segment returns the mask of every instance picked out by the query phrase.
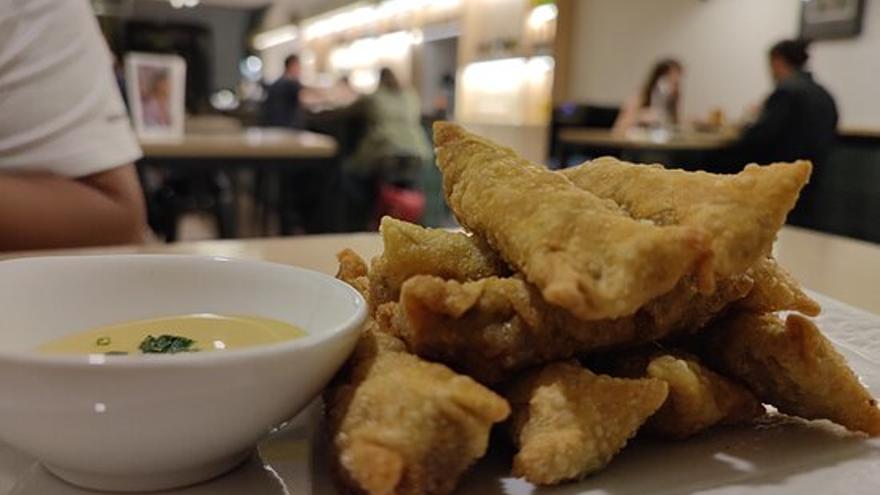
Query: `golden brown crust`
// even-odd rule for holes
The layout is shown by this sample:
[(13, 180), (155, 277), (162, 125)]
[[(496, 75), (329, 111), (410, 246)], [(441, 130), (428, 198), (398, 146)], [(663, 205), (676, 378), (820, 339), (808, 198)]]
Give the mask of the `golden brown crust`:
[(653, 301), (634, 316), (612, 320), (585, 321), (574, 317), (566, 311), (546, 303), (536, 288), (518, 278), (489, 278), (471, 282), (445, 281), (437, 277), (421, 275), (409, 279), (403, 286), (399, 305), (393, 320), (393, 332), (402, 338), (410, 351), (427, 358), (440, 361), (469, 374), (485, 383), (494, 383), (509, 377), (511, 372), (528, 366), (570, 357), (578, 353), (598, 351), (650, 342), (677, 333), (695, 332), (731, 302), (744, 296), (751, 288), (751, 279), (744, 276), (724, 282), (712, 295), (703, 295), (691, 284), (683, 283), (672, 292)]
[(809, 419), (829, 419), (851, 430), (864, 432), (873, 436), (880, 436), (880, 412), (875, 401), (831, 343), (809, 319), (796, 314), (790, 314), (784, 323), (777, 316), (738, 312), (711, 328), (705, 351), (712, 361), (728, 374), (742, 381), (762, 400), (778, 408), (781, 412)]
[(665, 382), (669, 387), (669, 394), (665, 403), (648, 422), (647, 429), (660, 436), (674, 438), (685, 438), (701, 432), (717, 424), (731, 424), (746, 423), (765, 413), (764, 408), (752, 392), (740, 384), (709, 369), (694, 356), (678, 351), (643, 351), (620, 356), (615, 359), (612, 374), (634, 378), (653, 378)]
[(806, 294), (794, 278), (772, 258), (762, 258), (749, 270), (748, 274), (754, 281), (754, 286), (747, 296), (736, 303), (739, 308), (757, 313), (770, 313), (780, 311), (796, 311), (809, 316), (817, 316), (821, 311), (820, 304)]
[[(491, 426), (507, 417), (510, 408), (504, 399), (465, 376), (459, 375), (442, 365), (428, 362), (408, 353), (403, 342), (384, 331), (396, 303), (385, 303), (374, 308), (352, 355), (325, 392), (328, 431), (331, 448), (330, 463), (336, 479), (345, 492), (372, 495), (444, 495), (453, 490), (461, 474), (486, 451)], [(337, 255), (340, 262), (338, 277), (365, 293), (369, 293), (368, 271), (365, 262), (351, 250), (345, 250)]]
[[(746, 422), (763, 413), (762, 398), (786, 412), (809, 418), (828, 418), (853, 429), (880, 436), (880, 409), (842, 359), (808, 319), (792, 315), (785, 324), (760, 312), (795, 311), (814, 316), (820, 308), (768, 254), (774, 237), (811, 171), (808, 162), (747, 168), (735, 177), (683, 172), (604, 159), (557, 174), (523, 160), (513, 152), (447, 123), (434, 127), (438, 158), (450, 207), (473, 235), (424, 228), (387, 218), (381, 222), (384, 251), (370, 267), (352, 250), (341, 251), (338, 277), (359, 290), (370, 303), (370, 318), (354, 353), (326, 391), (331, 464), (345, 491), (370, 495), (446, 494), (453, 491), (461, 474), (486, 451), (492, 426), (512, 413), (509, 427), (518, 450), (513, 463), (513, 473), (542, 486), (578, 479), (603, 468), (643, 426), (664, 437), (684, 438), (717, 424)], [(597, 375), (569, 359), (577, 355), (617, 377)], [(510, 403), (474, 380), (501, 385)], [(662, 348), (672, 344), (700, 356)]]
[(444, 366), (427, 362), (403, 351), (403, 345), (395, 338), (377, 331), (366, 331), (352, 357), (347, 379), (327, 391), (326, 396), (333, 463), (339, 480), (351, 490), (376, 495), (448, 494), (453, 490), (461, 474), (486, 451), (491, 425), (508, 417), (509, 407), (504, 399), (465, 376), (456, 374)]
[(340, 264), (335, 278), (347, 283), (360, 292), (365, 299), (370, 302), (370, 287), (368, 276), (368, 268), (366, 262), (354, 251), (348, 248), (345, 248), (337, 254), (337, 259)]
[(812, 167), (809, 162), (780, 163), (764, 166), (750, 165), (734, 176), (670, 169), (657, 165), (632, 164), (609, 157), (602, 157), (560, 172), (577, 186), (602, 198), (614, 201), (636, 219), (649, 220), (659, 225), (678, 225), (696, 228), (709, 234), (714, 255), (713, 266), (718, 278), (739, 274), (770, 253), (772, 244), (788, 213), (793, 207), (803, 186), (808, 182)]
[(513, 410), (510, 425), (513, 438), (518, 450), (513, 462), (513, 474), (538, 485), (552, 485), (563, 481), (580, 479), (601, 469), (617, 454), (636, 433), (641, 425), (663, 404), (667, 394), (667, 388), (664, 382), (652, 379), (623, 379), (594, 374), (576, 363), (561, 362), (547, 365), (515, 380), (507, 394)]
[(384, 216), (381, 222), (380, 231), (384, 245), (384, 252), (372, 260), (370, 274), (372, 301), (377, 305), (398, 300), (401, 284), (410, 277), (420, 274), (429, 274), (448, 279), (464, 281), (505, 274), (509, 271), (501, 259), (480, 239), (469, 235), (437, 229), (430, 229)]
[(461, 223), (487, 240), (512, 265), (540, 289), (545, 300), (566, 309), (581, 319), (611, 318), (630, 315), (650, 300), (669, 291), (683, 278), (701, 270), (710, 260), (708, 241), (699, 230), (688, 227), (660, 227), (630, 218), (613, 203), (581, 190), (563, 177), (518, 157), (513, 151), (471, 134), (453, 123), (436, 123), (434, 129), (438, 165), (444, 174), (444, 187), (448, 203)]

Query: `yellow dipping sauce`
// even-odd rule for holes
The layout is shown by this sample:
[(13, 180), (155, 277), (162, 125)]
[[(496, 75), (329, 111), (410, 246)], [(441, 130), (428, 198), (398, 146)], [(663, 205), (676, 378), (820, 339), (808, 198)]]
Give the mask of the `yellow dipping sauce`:
[(140, 345), (149, 336), (157, 337), (168, 335), (183, 337), (193, 340), (190, 350), (199, 352), (239, 348), (276, 343), (298, 338), (307, 335), (304, 331), (293, 325), (272, 319), (250, 316), (233, 316), (208, 313), (198, 313), (186, 315), (163, 317), (117, 324), (77, 333), (49, 342), (38, 347), (37, 352), (57, 354), (81, 354), (116, 353), (141, 354)]

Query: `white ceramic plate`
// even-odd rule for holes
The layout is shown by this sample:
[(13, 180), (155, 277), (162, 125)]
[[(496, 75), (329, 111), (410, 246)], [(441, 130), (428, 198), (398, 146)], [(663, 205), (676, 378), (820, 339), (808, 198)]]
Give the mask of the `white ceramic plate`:
[[(457, 493), (468, 495), (533, 495), (722, 494), (821, 494), (874, 495), (880, 492), (880, 439), (866, 439), (851, 435), (826, 422), (777, 421), (758, 427), (717, 429), (681, 443), (635, 441), (602, 473), (583, 482), (549, 489), (539, 489), (507, 475), (510, 453), (498, 448), (465, 477)], [(286, 427), (262, 443), (257, 453), (245, 464), (222, 478), (186, 489), (164, 493), (178, 495), (218, 495), (247, 493), (271, 495), (294, 494), (322, 495), (335, 493), (327, 476), (320, 441), (320, 404), (314, 404)], [(819, 324), (835, 342), (875, 395), (880, 395), (880, 316), (873, 315), (817, 295), (824, 308)], [(31, 459), (0, 444), (0, 495), (81, 495), (92, 493), (72, 487), (55, 478)]]

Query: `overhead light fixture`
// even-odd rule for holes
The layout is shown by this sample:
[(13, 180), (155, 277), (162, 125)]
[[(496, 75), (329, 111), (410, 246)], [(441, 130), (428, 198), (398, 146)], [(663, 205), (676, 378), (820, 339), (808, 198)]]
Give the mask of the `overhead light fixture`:
[(436, 12), (451, 11), (462, 6), (462, 0), (386, 0), (372, 4), (355, 6), (343, 8), (306, 20), (303, 34), (305, 39), (309, 40), (340, 33), (350, 29), (366, 27), (378, 23), (400, 20), (418, 13), (431, 11)]
[(253, 40), (253, 45), (256, 50), (265, 50), (283, 44), (292, 42), (297, 40), (299, 36), (299, 30), (295, 25), (289, 24), (284, 26), (263, 32), (256, 35)]
[(533, 29), (537, 28), (557, 18), (558, 13), (558, 9), (556, 5), (552, 3), (542, 4), (535, 7), (530, 13), (527, 20), (529, 27)]

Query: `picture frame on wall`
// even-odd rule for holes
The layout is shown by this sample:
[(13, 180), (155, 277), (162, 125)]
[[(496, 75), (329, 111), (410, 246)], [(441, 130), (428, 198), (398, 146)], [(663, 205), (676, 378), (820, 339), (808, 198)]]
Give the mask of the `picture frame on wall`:
[(856, 37), (861, 33), (865, 4), (865, 0), (804, 0), (802, 4), (800, 30), (800, 38), (813, 40), (824, 39), (834, 39)]
[(184, 133), (185, 105), (186, 63), (182, 56), (132, 52), (126, 55), (124, 64), (125, 68), (126, 91), (130, 107), (133, 126), (138, 136), (145, 139), (181, 139)]

